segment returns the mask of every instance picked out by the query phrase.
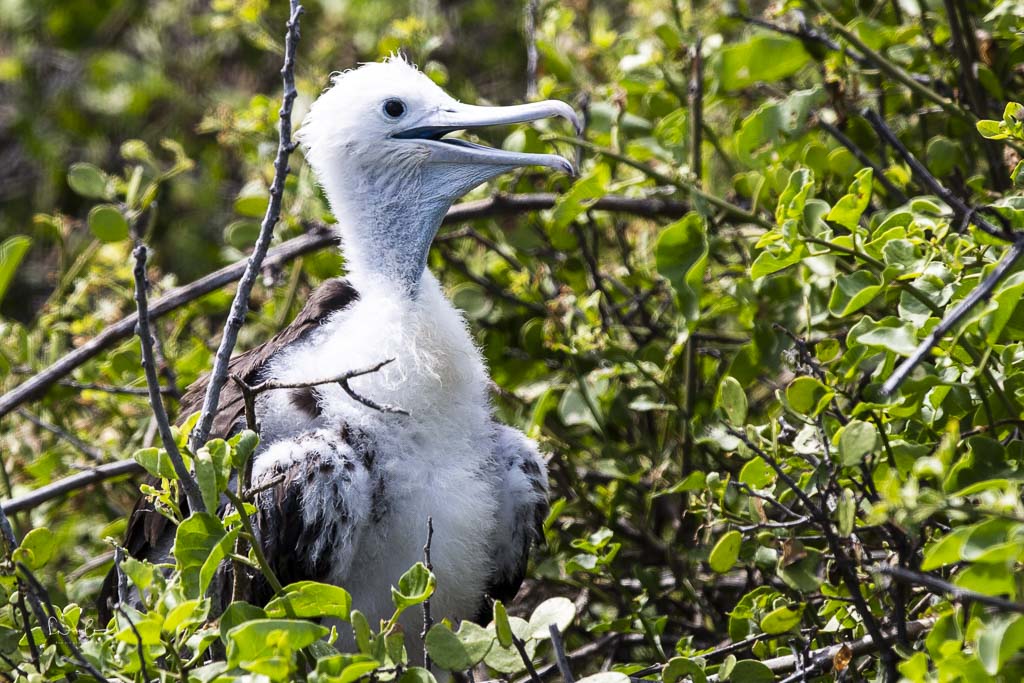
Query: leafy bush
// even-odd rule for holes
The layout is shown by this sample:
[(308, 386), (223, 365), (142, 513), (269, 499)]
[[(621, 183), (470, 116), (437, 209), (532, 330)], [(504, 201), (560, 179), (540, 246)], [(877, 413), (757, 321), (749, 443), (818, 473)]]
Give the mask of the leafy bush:
[[(575, 101), (588, 115), (584, 140), (561, 137), (542, 125), (512, 129), (501, 144), (526, 151), (579, 150), (583, 175), (574, 182), (528, 172), (480, 189), (470, 199), (495, 199), (440, 235), (429, 261), (472, 324), (499, 389), (494, 400), (503, 418), (528, 430), (551, 455), (553, 504), (527, 585), (514, 605), (496, 603), (492, 625), (436, 623), (425, 641), (436, 672), (483, 666), (491, 677), (558, 676), (553, 657), (563, 651), (577, 676), (749, 681), (800, 680), (1016, 681), (1024, 677), (1022, 438), (1024, 372), (1022, 129), (1020, 2), (911, 4), (788, 3), (757, 13), (741, 4), (659, 2), (531, 3), (538, 72), (529, 74), (518, 12), (496, 2), (390, 4), (309, 2), (298, 59), (299, 115), (335, 70), (404, 46), (431, 77), (465, 100), (519, 101), (530, 83), (539, 96)], [(288, 585), (265, 607), (235, 602), (217, 619), (206, 590), (220, 560), (260, 565), (242, 515), (176, 517), (177, 481), (156, 441), (138, 344), (121, 320), (134, 310), (130, 253), (133, 237), (154, 245), (153, 298), (243, 255), (254, 239), (272, 176), (284, 2), (11, 3), (0, 16), (0, 135), (5, 163), (0, 171), (0, 383), (0, 443), (5, 501), (18, 542), (0, 566), (0, 656), (9, 678), (214, 681), (250, 674), (276, 681), (432, 680), (428, 670), (409, 666), (397, 620), (370, 625), (340, 588), (310, 583)], [(161, 478), (147, 490), (179, 524), (173, 570), (126, 558), (122, 566), (147, 609), (125, 607), (104, 625), (92, 605), (139, 487), (127, 474), (145, 468)], [(208, 367), (231, 295), (217, 286), (153, 314), (168, 402)], [(343, 266), (325, 239), (267, 269), (239, 345), (257, 344), (290, 320), (305, 292)], [(308, 169), (295, 157), (276, 239), (288, 249), (331, 218)], [(216, 498), (255, 446), (253, 434), (187, 451), (187, 425), (175, 435), (187, 457), (204, 462), (203, 495)], [(428, 567), (417, 564), (394, 589), (395, 610), (422, 609), (435, 584)], [(27, 494), (96, 465), (117, 477), (40, 499)], [(342, 654), (328, 645), (342, 628), (354, 634), (356, 649)]]

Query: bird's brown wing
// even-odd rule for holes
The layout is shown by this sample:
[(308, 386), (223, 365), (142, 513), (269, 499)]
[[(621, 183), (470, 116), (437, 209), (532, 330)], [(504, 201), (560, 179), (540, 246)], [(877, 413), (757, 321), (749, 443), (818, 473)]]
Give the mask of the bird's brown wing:
[[(322, 324), (334, 313), (346, 308), (358, 299), (358, 294), (346, 280), (332, 278), (312, 292), (307, 302), (294, 321), (267, 342), (235, 357), (229, 363), (229, 375), (237, 375), (250, 384), (258, 382), (270, 359), (279, 351), (299, 341)], [(168, 520), (154, 509), (152, 503), (143, 496), (139, 498), (130, 516), (125, 538), (124, 547), (130, 556), (155, 562), (166, 561), (173, 534)], [(233, 381), (228, 381), (221, 391), (218, 409), (210, 434), (210, 438), (228, 438), (244, 426), (244, 400), (241, 392)], [(209, 372), (188, 387), (180, 402), (179, 423), (195, 412), (201, 409), (209, 381)], [(111, 615), (109, 604), (117, 599), (116, 571), (110, 570), (99, 593), (98, 602), (101, 623), (106, 623)], [(188, 514), (187, 503), (183, 498), (180, 502), (183, 514)]]

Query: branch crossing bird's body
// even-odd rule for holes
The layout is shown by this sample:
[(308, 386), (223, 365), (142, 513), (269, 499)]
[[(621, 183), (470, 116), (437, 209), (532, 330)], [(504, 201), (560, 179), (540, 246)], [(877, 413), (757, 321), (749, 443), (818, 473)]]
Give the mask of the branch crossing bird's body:
[[(297, 319), (268, 343), (233, 359), (230, 370), (252, 384), (268, 380), (296, 384), (321, 380), (393, 359), (377, 371), (348, 380), (352, 390), (376, 403), (397, 406), (407, 413), (381, 411), (352, 398), (337, 384), (265, 391), (256, 402), (261, 444), (254, 457), (252, 486), (264, 489), (256, 496), (256, 528), (266, 556), (283, 584), (308, 579), (343, 585), (372, 624), (393, 612), (390, 589), (410, 566), (422, 559), (428, 517), (433, 520), (432, 562), (439, 582), (431, 605), (437, 618), (486, 619), (489, 596), (510, 600), (522, 581), (529, 549), (547, 512), (546, 467), (534, 444), (521, 433), (494, 420), (485, 365), (464, 321), (425, 267), (428, 248), (450, 203), (478, 184), (513, 168), (535, 164), (572, 171), (570, 163), (556, 155), (506, 152), (443, 137), (450, 131), (559, 115), (578, 123), (572, 110), (558, 101), (499, 108), (476, 107), (456, 102), (404, 61), (393, 59), (342, 74), (314, 105), (300, 133), (310, 161), (338, 219), (349, 279), (328, 281), (313, 293)], [(166, 561), (174, 530), (143, 500), (130, 521), (126, 547), (135, 557)], [(227, 436), (245, 426), (242, 394), (230, 384), (222, 394), (213, 436)], [(403, 624), (409, 656), (419, 659), (420, 616), (411, 611)], [(266, 581), (254, 574), (242, 599), (260, 603), (271, 597)], [(199, 408), (205, 388), (203, 379), (183, 398), (183, 416)], [(113, 594), (109, 579), (100, 606)]]

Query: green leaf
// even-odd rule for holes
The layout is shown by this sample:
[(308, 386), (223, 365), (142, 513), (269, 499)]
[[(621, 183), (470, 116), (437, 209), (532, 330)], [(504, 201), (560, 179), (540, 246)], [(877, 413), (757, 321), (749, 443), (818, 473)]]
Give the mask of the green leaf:
[(241, 471), (248, 460), (254, 452), (259, 443), (259, 438), (257, 434), (251, 430), (246, 429), (237, 434), (229, 440), (228, 444), (231, 446), (231, 465), (236, 469)]
[(56, 544), (56, 539), (51, 531), (47, 528), (35, 528), (28, 532), (22, 540), (20, 545), (14, 552), (13, 557), (14, 561), (24, 563), (29, 569), (34, 571), (43, 567), (53, 555)]
[(808, 169), (797, 169), (791, 173), (785, 188), (780, 196), (776, 209), (776, 221), (780, 226), (789, 220), (802, 221), (804, 209), (814, 187), (814, 174)]
[(768, 465), (764, 459), (758, 456), (747, 462), (741, 470), (739, 477), (739, 481), (755, 489), (763, 489), (774, 482), (776, 475), (775, 471)]
[(560, 632), (565, 632), (575, 618), (576, 612), (574, 603), (566, 598), (562, 597), (554, 597), (546, 600), (539, 605), (530, 616), (528, 637), (537, 640), (543, 640), (550, 637), (549, 626), (554, 624)]
[(882, 288), (881, 283), (874, 274), (866, 270), (859, 270), (847, 275), (842, 275), (838, 277), (828, 304), (830, 313), (836, 317), (844, 317), (860, 309), (877, 298)]
[(993, 140), (999, 140), (1009, 138), (1005, 125), (1001, 122), (992, 120), (981, 120), (976, 123), (976, 127), (981, 136)]
[(463, 621), (458, 633), (453, 632), (446, 623), (435, 624), (428, 633), (426, 639), (426, 646), (431, 659), (437, 666), (450, 671), (463, 671), (473, 667), (483, 660), (495, 641), (493, 635), (486, 630), (469, 621)]
[(177, 477), (170, 458), (164, 450), (153, 447), (136, 450), (132, 456), (134, 460), (144, 468), (148, 473), (157, 478), (176, 479)]
[(874, 424), (858, 420), (853, 420), (840, 430), (838, 452), (841, 464), (845, 466), (852, 466), (859, 465), (865, 456), (871, 453), (878, 447), (879, 437), (878, 430)]
[(501, 647), (508, 648), (513, 645), (513, 632), (506, 609), (500, 600), (495, 600), (493, 607), (493, 618), (496, 636)]
[(899, 355), (908, 356), (914, 352), (917, 344), (916, 328), (913, 324), (892, 316), (887, 317), (877, 322), (866, 315), (852, 327), (847, 336), (847, 346), (860, 345), (891, 351)]
[(586, 676), (578, 680), (577, 683), (629, 683), (631, 679), (627, 675), (619, 672), (607, 671)]
[(680, 310), (691, 330), (696, 323), (699, 315), (699, 302), (708, 255), (708, 243), (704, 221), (697, 213), (691, 212), (681, 219), (667, 226), (660, 232), (655, 248), (655, 258), (658, 272), (671, 283), (676, 295)]
[(433, 674), (428, 670), (423, 667), (407, 667), (398, 680), (398, 683), (437, 683)]
[(108, 243), (122, 241), (129, 236), (129, 224), (119, 209), (113, 205), (105, 204), (94, 207), (88, 215), (88, 225), (93, 235), (102, 242)]
[(793, 92), (783, 100), (763, 104), (753, 113), (745, 118), (736, 137), (736, 147), (738, 155), (743, 162), (752, 166), (756, 165), (761, 154), (767, 155), (777, 153), (777, 146), (783, 144), (804, 131), (810, 114), (824, 103), (826, 96), (823, 88), (817, 87), (812, 89)]
[(962, 549), (966, 539), (974, 527), (958, 527), (940, 538), (929, 543), (924, 549), (922, 562), (920, 567), (922, 571), (928, 571), (961, 561)]
[(559, 196), (552, 211), (552, 227), (554, 233), (564, 230), (581, 213), (607, 193), (607, 186), (610, 180), (610, 170), (605, 164), (598, 164), (594, 169), (574, 182), (569, 192)]
[(242, 601), (237, 601), (231, 603), (219, 618), (220, 636), (225, 645), (228, 641), (228, 633), (234, 628), (243, 623), (259, 619), (265, 619), (267, 615), (263, 609)]
[(794, 249), (780, 253), (764, 251), (759, 254), (752, 265), (750, 271), (750, 277), (755, 280), (782, 270), (796, 264), (809, 255), (805, 246), (801, 245)]
[(199, 449), (193, 461), (196, 479), (204, 502), (208, 510), (216, 510), (219, 505), (221, 495), (228, 485), (231, 471), (230, 449), (225, 441), (221, 439), (213, 439)]
[(256, 619), (239, 625), (228, 632), (228, 646), (227, 651), (229, 664), (236, 666), (244, 662), (249, 662), (277, 656), (287, 657), (296, 651), (311, 644), (329, 633), (328, 628), (303, 620), (267, 619)]
[[(519, 653), (512, 645), (504, 646), (499, 642), (495, 642), (485, 657), (484, 661), (487, 666), (499, 672), (507, 674), (513, 674), (524, 670), (525, 666)], [(532, 627), (524, 620), (517, 617), (508, 617), (509, 625), (512, 632), (515, 636), (525, 643), (524, 647), (529, 658), (535, 654), (538, 641), (528, 638)]]
[(769, 668), (761, 662), (754, 660), (741, 660), (736, 663), (731, 672), (729, 680), (738, 683), (772, 683), (776, 680), (775, 676)]
[(22, 235), (14, 235), (0, 243), (0, 301), (1, 303), (20, 264), (32, 243), (29, 237)]
[(844, 488), (837, 505), (838, 529), (841, 536), (848, 537), (853, 531), (856, 520), (857, 504), (856, 497), (853, 491), (848, 488)]
[(274, 618), (317, 618), (328, 617), (346, 621), (350, 620), (351, 595), (341, 587), (313, 581), (300, 581), (284, 587), (282, 594), (275, 597), (265, 607), (266, 616)]
[(1018, 614), (1010, 616), (994, 616), (992, 622), (983, 627), (978, 638), (978, 657), (986, 671), (993, 676), (999, 673), (1010, 658), (1024, 651), (1024, 616)]
[(235, 201), (234, 206), (235, 212), (243, 216), (254, 218), (262, 218), (266, 212), (269, 204), (269, 197), (267, 189), (261, 181), (251, 181), (244, 186)]
[(90, 163), (81, 162), (70, 165), (67, 176), (68, 183), (72, 190), (84, 197), (98, 199), (107, 197), (108, 176), (101, 169)]
[(861, 217), (870, 202), (872, 188), (873, 170), (869, 168), (865, 168), (856, 173), (854, 180), (850, 186), (848, 194), (841, 198), (828, 214), (827, 220), (838, 223), (854, 233)]
[(746, 420), (748, 405), (747, 396), (739, 382), (731, 376), (726, 376), (720, 384), (717, 399), (718, 406), (724, 410), (730, 423), (736, 426), (743, 426)]
[(685, 676), (689, 676), (692, 683), (706, 683), (707, 677), (702, 666), (692, 659), (681, 657), (674, 657), (667, 662), (662, 672), (662, 683), (675, 683)]
[(834, 392), (817, 379), (812, 377), (803, 376), (795, 379), (786, 390), (786, 398), (788, 403), (796, 412), (809, 416), (815, 416), (825, 409), (834, 396)]
[(810, 61), (810, 56), (798, 39), (772, 33), (762, 33), (754, 36), (748, 41), (722, 49), (714, 63), (714, 69), (720, 86), (727, 91), (740, 90), (758, 82), (774, 82), (794, 74)]
[(433, 594), (436, 584), (436, 577), (422, 562), (418, 562), (400, 577), (398, 588), (392, 587), (391, 591), (394, 604), (400, 611), (422, 603)]
[(209, 513), (201, 512), (193, 514), (179, 525), (175, 536), (174, 555), (178, 569), (181, 573), (182, 583), (188, 597), (202, 597), (209, 583), (204, 584), (201, 575), (205, 562), (217, 549), (218, 544), (226, 537), (227, 532), (219, 518)]
[[(247, 250), (255, 243), (260, 231), (260, 223), (253, 220), (236, 220), (224, 228), (224, 241), (233, 247), (240, 250)], [(253, 200), (248, 199), (244, 200), (240, 199), (239, 201), (245, 202)], [(243, 203), (243, 208), (249, 209), (247, 205)], [(236, 202), (236, 211), (238, 205)]]
[(740, 550), (742, 543), (742, 536), (740, 532), (736, 530), (731, 530), (723, 535), (717, 542), (711, 550), (708, 561), (712, 570), (717, 573), (725, 573), (732, 569), (738, 559)]
[(773, 610), (763, 617), (760, 623), (761, 629), (766, 633), (774, 635), (784, 633), (793, 629), (800, 624), (804, 609), (804, 605), (800, 605), (796, 607), (786, 606), (779, 607)]

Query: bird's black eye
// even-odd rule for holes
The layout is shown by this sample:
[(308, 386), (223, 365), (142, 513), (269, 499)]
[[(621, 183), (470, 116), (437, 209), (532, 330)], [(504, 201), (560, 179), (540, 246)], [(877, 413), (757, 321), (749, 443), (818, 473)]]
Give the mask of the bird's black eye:
[(384, 102), (383, 109), (386, 115), (396, 119), (402, 116), (406, 110), (405, 104), (400, 99), (389, 99)]

